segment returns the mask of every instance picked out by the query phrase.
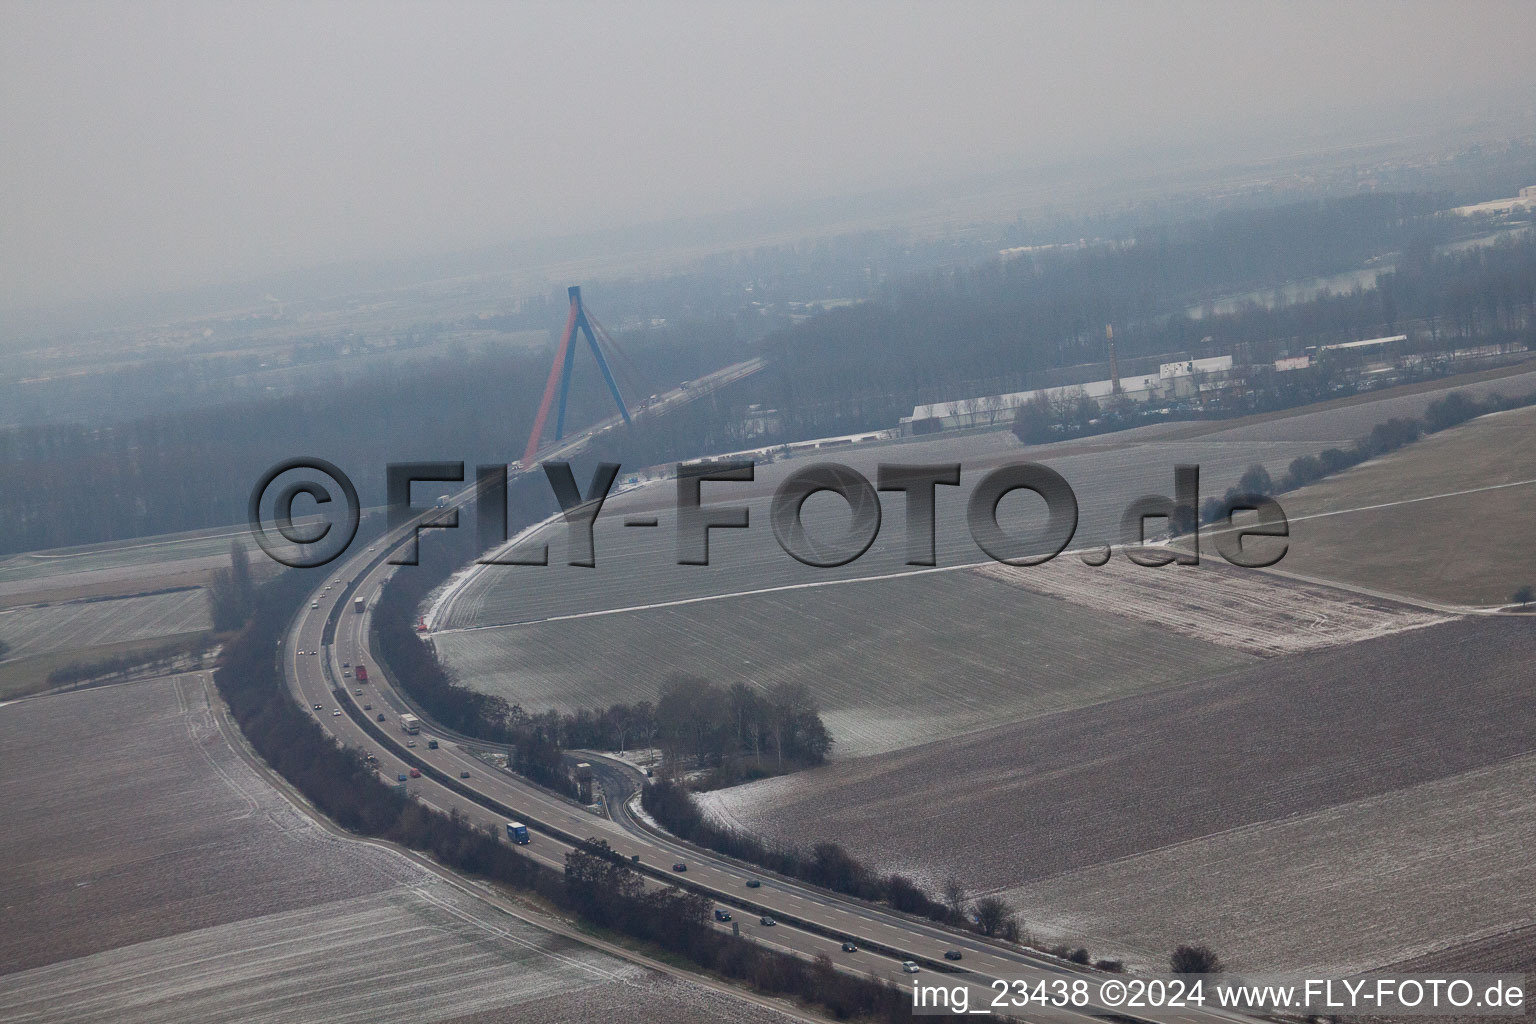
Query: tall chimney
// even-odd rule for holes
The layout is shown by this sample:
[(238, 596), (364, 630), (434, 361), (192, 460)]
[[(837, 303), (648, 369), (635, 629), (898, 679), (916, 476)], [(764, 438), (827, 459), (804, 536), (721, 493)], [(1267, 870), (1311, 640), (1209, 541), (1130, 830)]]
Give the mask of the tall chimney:
[(1105, 330), (1109, 357), (1112, 386), (1112, 394), (1118, 396), (1122, 394), (1122, 390), (1118, 368), (1117, 356), (1113, 336), (1112, 325), (1106, 324)]

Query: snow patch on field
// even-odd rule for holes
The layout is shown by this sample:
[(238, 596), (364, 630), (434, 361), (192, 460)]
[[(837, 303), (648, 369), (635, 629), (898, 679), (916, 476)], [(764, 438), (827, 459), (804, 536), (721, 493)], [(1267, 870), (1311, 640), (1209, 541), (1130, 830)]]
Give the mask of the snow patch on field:
[(1366, 598), (1353, 593), (1252, 571), (1231, 571), (1208, 566), (1148, 568), (1118, 558), (1101, 567), (1089, 567), (1077, 559), (1061, 558), (1042, 566), (1020, 567), (997, 563), (975, 567), (975, 573), (1098, 611), (1110, 611), (1217, 645), (1264, 657), (1292, 654), (1351, 643), (1442, 623), (1454, 616)]

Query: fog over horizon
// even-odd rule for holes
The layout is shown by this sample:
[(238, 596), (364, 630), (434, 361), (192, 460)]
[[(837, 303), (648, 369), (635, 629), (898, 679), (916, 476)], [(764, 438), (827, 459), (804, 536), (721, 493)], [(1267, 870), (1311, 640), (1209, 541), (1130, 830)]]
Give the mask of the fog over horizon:
[(1133, 178), (1140, 163), (1184, 152), (1210, 160), (1248, 159), (1437, 131), (1482, 119), (1529, 126), (1536, 81), (1536, 4), (1056, 5), (589, 5), (375, 4), (107, 5), (10, 3), (0, 19), (0, 310), (37, 307), (139, 291), (186, 287), (352, 259), (388, 259), (1015, 171), (1100, 161)]

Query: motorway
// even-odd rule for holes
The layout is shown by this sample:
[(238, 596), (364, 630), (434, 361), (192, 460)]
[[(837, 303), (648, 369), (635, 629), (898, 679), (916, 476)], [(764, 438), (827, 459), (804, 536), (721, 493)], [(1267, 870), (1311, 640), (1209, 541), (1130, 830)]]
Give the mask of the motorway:
[[(504, 832), (507, 815), (492, 809), (484, 800), (512, 810), (528, 822), (534, 840), (523, 849), (531, 856), (559, 870), (572, 845), (558, 836), (603, 838), (622, 857), (638, 857), (642, 870), (657, 872), (714, 897), (735, 919), (719, 929), (738, 928), (744, 937), (807, 958), (824, 953), (839, 967), (861, 975), (891, 978), (908, 990), (913, 984), (967, 985), (971, 1007), (988, 1007), (998, 992), (993, 981), (1025, 980), (1031, 983), (1098, 976), (1084, 974), (1062, 963), (995, 944), (756, 870), (655, 833), (634, 820), (626, 807), (615, 807), (616, 821), (596, 815), (580, 805), (496, 768), (475, 755), (466, 743), (424, 720), (418, 736), (408, 736), (399, 728), (399, 715), (412, 709), (377, 664), (366, 644), (372, 611), (355, 612), (355, 598), (370, 606), (394, 568), (384, 556), (412, 538), (416, 521), (329, 567), (326, 580), (306, 599), (283, 641), (284, 674), (296, 699), (340, 742), (376, 757), (382, 778), (392, 780), (415, 767), (427, 770), (406, 782), (408, 795), (443, 812), (457, 811), (474, 823)], [(1139, 1010), (1133, 1016), (1159, 1024), (1211, 1024), (1246, 1019), (1212, 1010)], [(1085, 1016), (1105, 1015), (1111, 1011), (1031, 1006), (998, 1011), (1030, 1021), (1080, 1021)], [(605, 428), (601, 423), (545, 455), (568, 454)], [(611, 788), (622, 770), (616, 761), (598, 762), (595, 766)], [(673, 391), (650, 408), (688, 399), (708, 389), (696, 381), (685, 399)], [(917, 974), (903, 973), (900, 961), (911, 959), (923, 965)], [(368, 666), (369, 682), (359, 684), (352, 670), (360, 664)], [(772, 927), (758, 922), (764, 911), (781, 921)], [(947, 963), (945, 951), (960, 950), (962, 962)], [(686, 863), (687, 872), (671, 876), (671, 864)], [(860, 948), (851, 954), (840, 949), (845, 938)], [(468, 500), (472, 487), (455, 497), (455, 501)], [(758, 888), (747, 888), (749, 878), (761, 880)], [(334, 619), (334, 631), (327, 643), (327, 625)]]

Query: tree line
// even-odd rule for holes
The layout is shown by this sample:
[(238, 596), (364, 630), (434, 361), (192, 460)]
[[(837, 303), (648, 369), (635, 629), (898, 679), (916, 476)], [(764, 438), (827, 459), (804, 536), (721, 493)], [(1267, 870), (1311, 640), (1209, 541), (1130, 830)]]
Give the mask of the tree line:
[(772, 846), (751, 835), (714, 822), (702, 812), (683, 781), (663, 778), (646, 784), (642, 792), (642, 807), (660, 824), (679, 837), (703, 847), (830, 890), (873, 902), (883, 902), (896, 910), (1014, 942), (1023, 939), (1022, 928), (1013, 909), (993, 895), (971, 902), (958, 879), (949, 879), (941, 896), (931, 895), (911, 879), (899, 873), (880, 874), (833, 842), (819, 842), (806, 849), (784, 846)]
[(1257, 337), (1261, 311), (1254, 310), (1248, 331), (1234, 337), (1226, 317), (1188, 318), (1182, 312), (1208, 295), (1351, 269), (1372, 254), (1417, 247), (1431, 250), (1461, 227), (1459, 221), (1434, 214), (1440, 199), (1421, 195), (1374, 195), (1278, 207), (1138, 229), (1131, 241), (1031, 253), (1017, 259), (914, 276), (888, 283), (874, 301), (830, 313), (764, 339), (771, 366), (762, 388), (794, 437), (838, 434), (893, 424), (916, 404), (1045, 387), (1047, 370), (1107, 362), (1103, 325), (1112, 323), (1121, 360), (1203, 349), (1207, 335), (1227, 346), (1238, 341), (1286, 339), (1302, 332), (1274, 328)]
[[(384, 587), (373, 608), (373, 640), (378, 656), (393, 678), (433, 721), (463, 735), (513, 747), (510, 768), (534, 781), (568, 795), (576, 793), (563, 754), (572, 748), (621, 751), (633, 747), (661, 747), (665, 771), (709, 770), (707, 786), (718, 786), (821, 764), (833, 745), (813, 695), (805, 684), (788, 680), (761, 691), (742, 682), (725, 689), (710, 681), (679, 673), (664, 681), (657, 699), (563, 712), (552, 708), (536, 714), (511, 701), (464, 686), (416, 629), (418, 607), (427, 595), (479, 554), (472, 530), (426, 531), (418, 544), (417, 565), (401, 567)], [(533, 522), (530, 495), (540, 484), (527, 481), (509, 496), (514, 523)]]
[[(301, 453), (329, 459), (353, 477), (365, 507), (384, 504), (386, 464), (414, 460), (463, 460), (468, 464), (505, 463), (520, 456), (541, 397), (552, 354), (546, 351), (484, 347), (373, 366), (353, 377), (319, 380), (294, 394), (235, 396), (214, 406), (147, 414), (113, 423), (56, 423), (0, 428), (0, 554), (95, 543), (244, 522), (250, 489), (268, 467)], [(745, 356), (727, 332), (694, 325), (629, 338), (630, 360), (614, 369), (628, 378), (630, 401)], [(587, 424), (613, 413), (610, 397), (583, 347), (569, 398), (568, 422)]]
[(1209, 524), (1226, 517), (1228, 509), (1243, 495), (1270, 496), (1297, 489), (1414, 443), (1424, 436), (1457, 426), (1485, 414), (1536, 405), (1536, 391), (1509, 399), (1495, 392), (1477, 400), (1457, 390), (1429, 404), (1422, 419), (1392, 418), (1373, 427), (1372, 431), (1347, 449), (1332, 447), (1315, 456), (1305, 455), (1294, 458), (1278, 482), (1261, 463), (1250, 466), (1224, 496), (1208, 498), (1201, 509), (1201, 521)]
[[(207, 635), (199, 635), (141, 650), (80, 662), (72, 662), (54, 669), (46, 677), (47, 687), (72, 686), (88, 681), (109, 680), (134, 674), (161, 673), (182, 667), (198, 664), (210, 644)], [(0, 657), (4, 656), (6, 646), (0, 641)]]

